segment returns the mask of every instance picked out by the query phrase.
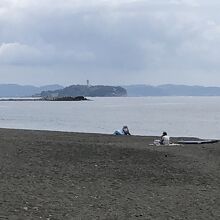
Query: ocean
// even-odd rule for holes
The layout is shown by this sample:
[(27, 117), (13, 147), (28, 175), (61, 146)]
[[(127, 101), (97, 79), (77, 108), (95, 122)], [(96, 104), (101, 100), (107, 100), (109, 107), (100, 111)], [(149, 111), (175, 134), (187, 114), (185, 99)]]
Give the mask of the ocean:
[(131, 97), (103, 98), (99, 98), (89, 98), (93, 101), (67, 102), (54, 102), (32, 101), (0, 101), (0, 128), (7, 128), (31, 129), (40, 130), (68, 131), (77, 132), (102, 133), (110, 134), (126, 125), (129, 127), (131, 133), (135, 135), (158, 136), (165, 130), (170, 137), (189, 136), (203, 138), (213, 138), (220, 139), (220, 97)]

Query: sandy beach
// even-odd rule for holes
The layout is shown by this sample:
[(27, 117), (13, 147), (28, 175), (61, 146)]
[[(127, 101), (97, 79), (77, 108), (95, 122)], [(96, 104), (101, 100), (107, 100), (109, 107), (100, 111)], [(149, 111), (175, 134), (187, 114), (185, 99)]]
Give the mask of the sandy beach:
[[(149, 146), (157, 137), (129, 136), (119, 136), (96, 134), (24, 130), (0, 129), (0, 219), (18, 220), (35, 220), (39, 219), (50, 220), (91, 220), (95, 219), (106, 220), (121, 220), (136, 219), (141, 220), (154, 219), (199, 219), (220, 219), (220, 143), (161, 147)], [(171, 138), (174, 142), (183, 138)]]

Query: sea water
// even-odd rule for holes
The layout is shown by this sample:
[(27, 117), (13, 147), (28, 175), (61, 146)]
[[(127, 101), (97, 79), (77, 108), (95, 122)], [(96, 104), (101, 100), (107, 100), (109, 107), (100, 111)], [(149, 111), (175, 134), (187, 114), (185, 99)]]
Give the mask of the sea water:
[(216, 138), (220, 139), (220, 97), (123, 97), (111, 98), (91, 98), (93, 101), (66, 102), (62, 101), (58, 102), (40, 101), (0, 101), (0, 128), (7, 128), (33, 129), (42, 130), (66, 131), (81, 132), (101, 133), (112, 134), (115, 130), (119, 129), (124, 125), (128, 126), (132, 134), (139, 135), (160, 135), (163, 131), (167, 131), (168, 135), (173, 136), (191, 136), (203, 138)]

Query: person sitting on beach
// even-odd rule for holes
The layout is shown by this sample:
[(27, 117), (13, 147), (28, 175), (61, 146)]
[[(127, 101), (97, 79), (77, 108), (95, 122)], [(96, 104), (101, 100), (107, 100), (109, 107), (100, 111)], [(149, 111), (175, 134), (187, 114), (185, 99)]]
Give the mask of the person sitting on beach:
[(120, 130), (117, 130), (112, 134), (117, 135), (131, 135), (129, 131), (128, 126), (122, 126), (124, 127)]
[(168, 133), (164, 131), (161, 136), (160, 143), (160, 145), (169, 145), (170, 143), (170, 137), (166, 134)]

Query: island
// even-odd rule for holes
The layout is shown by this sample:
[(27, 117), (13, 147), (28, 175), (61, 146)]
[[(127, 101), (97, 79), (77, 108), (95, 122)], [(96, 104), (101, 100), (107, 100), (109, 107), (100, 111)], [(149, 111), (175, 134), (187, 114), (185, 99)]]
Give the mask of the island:
[(44, 91), (39, 94), (40, 97), (54, 97), (58, 98), (63, 97), (74, 97), (78, 96), (93, 97), (116, 97), (127, 96), (127, 90), (119, 86), (110, 86), (98, 85), (94, 86), (82, 85), (70, 85), (72, 86), (65, 87), (65, 88), (53, 91)]

